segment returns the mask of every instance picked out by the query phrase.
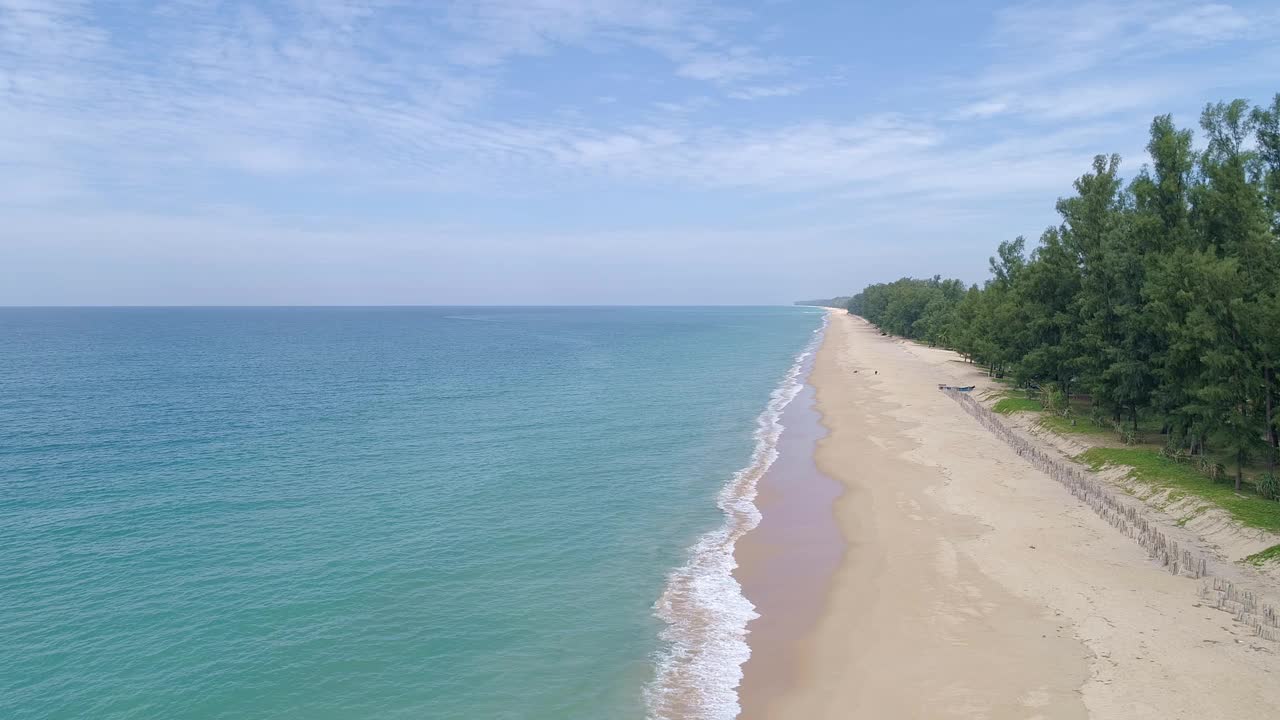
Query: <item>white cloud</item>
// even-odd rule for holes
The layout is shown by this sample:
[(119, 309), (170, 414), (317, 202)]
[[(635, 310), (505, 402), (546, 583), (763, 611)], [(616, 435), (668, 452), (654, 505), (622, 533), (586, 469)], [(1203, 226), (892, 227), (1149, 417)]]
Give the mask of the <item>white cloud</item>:
[(758, 85), (746, 86), (728, 93), (729, 97), (741, 100), (752, 100), (793, 96), (804, 92), (810, 89), (810, 85), (803, 83), (786, 83), (777, 85)]
[(143, 43), (98, 26), (98, 14), (90, 3), (3, 0), (0, 17), (0, 126), (12, 131), (7, 140), (19, 148), (0, 162), (41, 164), (53, 185), (120, 189), (109, 176), (126, 175), (169, 188), (180, 174), (229, 171), (258, 176), (340, 173), (349, 184), (430, 188), (478, 186), (554, 159), (550, 147), (570, 145), (577, 139), (598, 144), (611, 130), (549, 113), (495, 120), (484, 111), (504, 85), (505, 66), (521, 56), (539, 56), (570, 45), (598, 54), (629, 48), (665, 59), (673, 75), (711, 84), (721, 92), (754, 95), (790, 92), (783, 87), (738, 89), (740, 80), (784, 74), (788, 62), (729, 41), (717, 27), (744, 20), (744, 15), (693, 0), (461, 0), (428, 7), (394, 0), (308, 0), (267, 8), (189, 2), (166, 4), (150, 16), (138, 16)]
[[(260, 237), (281, 228), (206, 207), (231, 202), (243, 180), (261, 183), (284, 195), (356, 198), (352, 204), (396, 198), (401, 208), (435, 200), (536, 196), (588, 204), (600, 188), (746, 197), (716, 231), (728, 234), (796, 207), (908, 232), (990, 216), (974, 206), (1018, 202), (1034, 193), (1050, 216), (1052, 196), (1065, 191), (1095, 152), (1138, 150), (1145, 119), (1180, 98), (1220, 85), (1242, 61), (1206, 54), (1278, 31), (1256, 10), (1217, 4), (1021, 4), (997, 13), (977, 72), (949, 84), (936, 67), (903, 82), (940, 95), (898, 107), (887, 90), (840, 79), (841, 67), (788, 53), (746, 13), (702, 0), (461, 0), (425, 5), (402, 0), (304, 0), (269, 6), (168, 3), (131, 19), (133, 36), (100, 26), (101, 15), (91, 3), (0, 0), (0, 168), (21, 180), (0, 191), (0, 208), (43, 208), (49, 217), (92, 206), (184, 208), (200, 216), (197, 238)], [(339, 247), (360, 234), (308, 232), (297, 242)], [(84, 227), (141, 227), (141, 221), (107, 213)], [(634, 235), (591, 235), (581, 242), (654, 242)], [(408, 229), (377, 235), (389, 248), (408, 241)], [(1275, 61), (1252, 64), (1259, 84), (1274, 76)], [(417, 237), (421, 243), (447, 242), (442, 232)], [(558, 249), (556, 236), (543, 234), (536, 241)], [(472, 222), (482, 226), (493, 218), (477, 212)]]
[(683, 77), (720, 83), (727, 83), (783, 74), (788, 68), (788, 63), (777, 59), (760, 57), (748, 48), (734, 48), (727, 52), (713, 53), (702, 52), (696, 53), (677, 68), (677, 74)]
[(1011, 108), (1011, 99), (1008, 95), (974, 102), (964, 105), (955, 112), (955, 116), (961, 119), (994, 117), (1008, 112)]
[(1154, 37), (1166, 38), (1172, 35), (1184, 43), (1215, 43), (1231, 39), (1247, 33), (1250, 28), (1250, 18), (1240, 11), (1228, 5), (1222, 4), (1209, 4), (1184, 8), (1179, 12), (1161, 18), (1151, 25), (1151, 30)]
[[(1202, 103), (1212, 98), (1211, 91), (1233, 83), (1260, 81), (1275, 63), (1244, 50), (1280, 39), (1280, 13), (1273, 9), (1240, 7), (1192, 0), (1142, 1), (1121, 3), (1080, 3), (1022, 2), (997, 11), (987, 42), (991, 61), (972, 78), (957, 79), (947, 86), (949, 92), (961, 96), (949, 116), (958, 120), (1006, 122), (1013, 119), (1051, 125), (1067, 121), (1092, 120), (1112, 116), (1140, 117), (1168, 111), (1181, 102)], [(1228, 51), (1216, 57), (1205, 53)]]

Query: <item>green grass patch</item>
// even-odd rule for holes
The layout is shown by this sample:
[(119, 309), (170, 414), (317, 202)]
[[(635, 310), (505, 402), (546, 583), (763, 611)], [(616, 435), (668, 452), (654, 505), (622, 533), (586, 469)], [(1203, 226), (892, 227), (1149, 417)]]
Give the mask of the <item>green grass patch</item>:
[(1078, 415), (1073, 415), (1065, 417), (1055, 414), (1046, 414), (1040, 421), (1043, 426), (1052, 431), (1059, 434), (1069, 434), (1113, 437), (1117, 435), (1113, 428), (1097, 424), (1092, 419)]
[(1192, 495), (1206, 500), (1228, 512), (1235, 520), (1246, 526), (1280, 532), (1280, 502), (1266, 500), (1255, 494), (1235, 492), (1231, 480), (1216, 483), (1194, 467), (1177, 462), (1160, 454), (1158, 449), (1136, 447), (1132, 448), (1093, 448), (1081, 454), (1078, 459), (1086, 463), (1095, 471), (1107, 465), (1129, 466), (1132, 476), (1137, 480), (1170, 490), (1178, 496)]
[(1158, 417), (1144, 415), (1140, 416), (1138, 426), (1135, 430), (1129, 419), (1125, 418), (1117, 422), (1110, 417), (1099, 417), (1091, 406), (1090, 400), (1086, 397), (1076, 396), (1070, 400), (1070, 414), (1046, 413), (1040, 424), (1047, 429), (1059, 435), (1077, 435), (1090, 436), (1124, 442), (1133, 445), (1152, 445), (1158, 448), (1164, 445), (1162, 433), (1163, 424)]
[(1039, 400), (1025, 397), (1005, 397), (997, 402), (993, 407), (993, 411), (1002, 414), (1010, 414), (1015, 412), (1032, 411), (1042, 411), (1043, 407)]
[(1280, 545), (1276, 545), (1246, 557), (1245, 562), (1258, 566), (1271, 562), (1280, 561)]

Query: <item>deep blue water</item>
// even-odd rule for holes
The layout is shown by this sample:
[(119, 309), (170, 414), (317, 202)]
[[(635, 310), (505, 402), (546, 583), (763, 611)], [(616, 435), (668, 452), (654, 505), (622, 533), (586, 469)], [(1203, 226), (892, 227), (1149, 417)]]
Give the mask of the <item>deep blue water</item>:
[(355, 308), (227, 309), (0, 309), (0, 718), (60, 718), (295, 718), (302, 720), (381, 718), (636, 718), (645, 716), (642, 693), (663, 650), (652, 605), (699, 535), (723, 522), (715, 494), (752, 456), (755, 419), (822, 317), (810, 308)]

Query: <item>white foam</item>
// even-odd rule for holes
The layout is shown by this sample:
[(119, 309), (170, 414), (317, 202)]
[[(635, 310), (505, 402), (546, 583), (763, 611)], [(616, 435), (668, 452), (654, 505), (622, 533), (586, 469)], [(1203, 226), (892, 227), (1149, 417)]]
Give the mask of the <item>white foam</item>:
[(751, 655), (746, 640), (748, 622), (759, 616), (732, 574), (737, 566), (733, 551), (738, 538), (758, 525), (761, 515), (754, 502), (758, 482), (778, 456), (777, 444), (784, 427), (780, 421), (785, 408), (802, 388), (801, 372), (807, 358), (814, 352), (828, 323), (824, 312), (821, 326), (813, 332), (815, 337), (797, 357), (757, 420), (754, 435), (756, 442), (749, 465), (735, 473), (718, 494), (718, 505), (726, 517), (722, 526), (701, 536), (690, 550), (687, 562), (669, 574), (664, 592), (654, 607), (656, 616), (667, 623), (660, 636), (665, 646), (657, 657), (655, 679), (644, 689), (649, 720), (730, 720), (740, 713), (737, 690), (742, 678), (742, 666)]

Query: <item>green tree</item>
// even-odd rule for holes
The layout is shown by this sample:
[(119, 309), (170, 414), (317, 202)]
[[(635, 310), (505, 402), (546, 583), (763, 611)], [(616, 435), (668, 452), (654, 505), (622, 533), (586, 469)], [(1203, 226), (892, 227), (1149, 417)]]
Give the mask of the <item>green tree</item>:
[(1126, 187), (1120, 177), (1118, 155), (1100, 155), (1074, 185), (1074, 194), (1057, 201), (1060, 224), (1045, 231), (1030, 253), (1023, 237), (998, 244), (986, 283), (965, 288), (959, 281), (910, 278), (869, 286), (851, 300), (849, 307), (888, 332), (953, 348), (998, 376), (1011, 375), (1021, 383), (1049, 385), (1064, 398), (1086, 394), (1118, 421), (1127, 416), (1136, 429), (1140, 412), (1160, 416), (1171, 445), (1188, 447), (1193, 453), (1228, 451), (1233, 457), (1239, 488), (1245, 464), (1260, 452), (1274, 469), (1280, 445), (1276, 406), (1280, 398), (1280, 120), (1280, 94), (1267, 105), (1253, 108), (1243, 101), (1207, 105), (1201, 119), (1206, 146), (1197, 153), (1190, 130), (1177, 128), (1169, 115), (1158, 116), (1150, 123), (1149, 160)]
[(1201, 373), (1201, 356), (1198, 345), (1183, 332), (1187, 316), (1198, 302), (1190, 275), (1193, 256), (1203, 245), (1191, 226), (1191, 198), (1196, 160), (1190, 131), (1177, 129), (1168, 114), (1153, 119), (1147, 148), (1152, 160), (1150, 171), (1143, 169), (1132, 185), (1135, 204), (1133, 231), (1136, 251), (1145, 257), (1142, 296), (1147, 303), (1140, 316), (1150, 330), (1150, 366), (1155, 376), (1152, 398), (1156, 411), (1162, 415), (1171, 439), (1186, 443), (1194, 453), (1200, 449), (1200, 423), (1192, 404), (1192, 386)]

